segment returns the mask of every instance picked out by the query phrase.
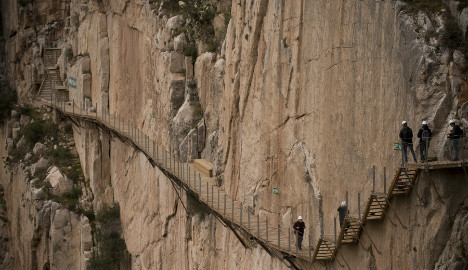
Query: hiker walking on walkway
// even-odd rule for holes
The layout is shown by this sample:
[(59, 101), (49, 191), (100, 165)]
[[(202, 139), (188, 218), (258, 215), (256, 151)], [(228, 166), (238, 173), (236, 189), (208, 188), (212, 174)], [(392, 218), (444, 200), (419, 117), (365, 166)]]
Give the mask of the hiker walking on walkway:
[(458, 149), (459, 141), (463, 136), (463, 132), (461, 128), (457, 125), (456, 124), (454, 120), (453, 119), (449, 121), (449, 123), (452, 128), (452, 129), (448, 135), (447, 138), (449, 138), (451, 141), (452, 148), (453, 150), (453, 154), (452, 161), (457, 161), (458, 159)]
[(293, 224), (294, 233), (297, 237), (297, 248), (300, 250), (302, 250), (302, 242), (304, 234), (305, 224), (302, 219), (302, 216), (299, 216), (297, 221)]
[(337, 210), (339, 214), (339, 217), (340, 227), (342, 227), (344, 221), (347, 215), (348, 213), (349, 215), (349, 211), (348, 209), (345, 201), (342, 201), (340, 206), (339, 206)]
[(412, 154), (415, 163), (416, 162), (417, 162), (416, 156), (413, 147), (413, 141), (412, 143), (413, 134), (412, 129), (408, 127), (407, 122), (403, 120), (402, 124), (403, 128), (400, 131), (399, 136), (402, 141), (403, 147), (404, 162), (406, 163), (408, 162), (407, 155), (407, 148), (408, 146)]
[(420, 140), (419, 144), (420, 148), (420, 152), (421, 162), (423, 162), (427, 161), (428, 155), (428, 151), (430, 142), (432, 135), (431, 129), (428, 126), (426, 121), (422, 121), (422, 126), (418, 132), (417, 136)]

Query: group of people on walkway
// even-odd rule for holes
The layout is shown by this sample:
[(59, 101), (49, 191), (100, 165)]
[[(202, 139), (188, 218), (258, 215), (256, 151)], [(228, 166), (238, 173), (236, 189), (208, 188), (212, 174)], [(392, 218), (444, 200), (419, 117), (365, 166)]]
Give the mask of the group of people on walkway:
[[(409, 148), (413, 158), (414, 162), (417, 162), (416, 155), (414, 151), (413, 144), (413, 134), (412, 130), (408, 125), (406, 121), (402, 121), (402, 128), (400, 131), (399, 136), (402, 142), (403, 158), (405, 163), (409, 162), (408, 161), (407, 154), (407, 148)], [(428, 152), (430, 141), (432, 137), (432, 131), (428, 126), (426, 121), (422, 121), (422, 126), (419, 130), (417, 136), (421, 140), (419, 141), (420, 151), (420, 162), (426, 162), (428, 158)], [(449, 123), (452, 129), (446, 136), (451, 140), (451, 144), (453, 151), (453, 155), (451, 158), (452, 161), (458, 161), (458, 151), (459, 141), (463, 136), (463, 132), (461, 128), (456, 124), (454, 120), (450, 120)]]

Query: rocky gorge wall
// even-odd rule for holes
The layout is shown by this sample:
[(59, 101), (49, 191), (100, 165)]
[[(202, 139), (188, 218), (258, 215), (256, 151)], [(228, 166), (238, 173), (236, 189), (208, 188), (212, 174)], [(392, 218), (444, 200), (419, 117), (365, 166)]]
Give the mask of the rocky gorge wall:
[[(47, 18), (64, 18), (63, 28), (53, 31), (67, 34), (53, 42), (64, 51), (58, 63), (63, 77), (71, 76), (77, 79), (77, 89), (69, 87), (70, 97), (75, 103), (103, 108), (133, 123), (182, 158), (199, 155), (214, 163), (219, 184), (232, 196), (287, 229), (298, 214), (303, 215), (314, 244), (318, 238), (322, 219), (325, 233), (331, 235), (336, 208), (348, 191), (351, 213), (357, 214), (357, 192), (366, 199), (371, 189), (371, 166), (375, 164), (380, 179), (384, 165), (389, 178), (401, 160), (392, 147), (403, 119), (417, 132), (421, 120), (427, 120), (435, 132), (430, 154), (444, 160), (448, 157), (448, 145), (445, 135), (447, 120), (455, 117), (466, 125), (464, 68), (466, 64), (462, 52), (445, 49), (433, 35), (443, 33), (445, 13), (409, 13), (401, 1), (298, 1), (232, 1), (224, 41), (213, 53), (201, 42), (196, 43), (198, 55), (188, 55), (187, 50), (191, 44), (184, 31), (186, 16), (165, 11), (158, 1), (85, 1), (71, 0), (68, 17), (56, 12)], [(183, 193), (180, 201), (169, 180), (149, 165), (144, 156), (94, 126), (83, 123), (74, 135), (85, 177), (90, 184), (95, 210), (105, 203), (119, 202), (124, 236), (132, 261), (132, 269), (165, 269), (172, 267), (198, 269), (285, 268), (283, 264), (260, 248), (245, 249), (234, 235)], [(444, 217), (456, 217), (455, 227), (463, 228), (463, 203), (466, 192), (462, 184), (462, 176), (459, 172), (453, 176), (454, 186), (446, 186), (447, 173), (435, 173), (436, 190), (443, 191), (444, 204), (438, 204), (425, 177), (416, 188), (417, 194), (396, 203), (390, 217), (395, 224), (372, 225), (369, 234), (379, 250), (364, 236), (359, 247), (345, 248), (341, 257), (330, 268), (381, 268), (398, 269), (402, 267), (432, 269), (442, 254), (438, 267), (442, 269), (453, 244), (446, 245), (452, 226)], [(12, 51), (13, 45), (7, 45), (14, 75), (33, 52), (28, 51), (20, 62)], [(35, 38), (21, 38), (26, 29), (10, 37), (10, 44)], [(300, 262), (305, 269), (324, 269), (322, 264), (310, 265)], [(14, 0), (6, 2), (13, 15), (18, 8)], [(461, 190), (459, 197), (449, 198), (453, 190)], [(197, 101), (202, 109), (202, 121), (197, 114)], [(220, 13), (213, 22), (224, 21)], [(397, 224), (397, 214), (406, 228)], [(279, 189), (279, 195), (271, 194), (274, 187)], [(462, 229), (454, 229), (455, 240)], [(8, 20), (13, 26), (18, 18)], [(376, 189), (383, 190), (380, 180)], [(211, 235), (215, 231), (216, 241)]]

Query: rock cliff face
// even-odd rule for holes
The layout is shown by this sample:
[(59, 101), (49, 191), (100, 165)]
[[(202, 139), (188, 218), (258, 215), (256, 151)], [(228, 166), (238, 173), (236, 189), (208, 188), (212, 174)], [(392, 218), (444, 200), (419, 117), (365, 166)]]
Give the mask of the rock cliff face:
[[(119, 0), (52, 2), (54, 1), (2, 1), (2, 34), (6, 41), (9, 74), (22, 102), (27, 101), (39, 86), (44, 69), (40, 54), (45, 46), (63, 49), (57, 64), (64, 79), (76, 79), (76, 88), (69, 87), (70, 100), (84, 108), (97, 107), (133, 123), (182, 159), (200, 156), (214, 163), (218, 183), (233, 197), (287, 229), (298, 214), (304, 217), (313, 244), (319, 238), (322, 222), (325, 234), (332, 234), (336, 208), (348, 192), (351, 214), (358, 214), (357, 194), (366, 199), (372, 189), (372, 165), (376, 165), (378, 178), (382, 178), (384, 166), (389, 180), (402, 158), (393, 148), (402, 120), (406, 120), (416, 133), (422, 120), (427, 120), (434, 133), (429, 156), (448, 159), (450, 147), (445, 135), (448, 119), (457, 118), (463, 127), (468, 125), (467, 106), (466, 62), (462, 47), (449, 47), (442, 40), (452, 13), (464, 33), (466, 29), (466, 9), (459, 9), (456, 1), (445, 1), (448, 7), (443, 11), (418, 11), (402, 1), (339, 0), (289, 1), (246, 0), (213, 2), (218, 12), (209, 19), (214, 33), (200, 31), (191, 19), (211, 12), (207, 1), (155, 1)], [(93, 124), (83, 122), (74, 129), (74, 138), (88, 188), (84, 190), (84, 204), (99, 210), (103, 204), (119, 203), (123, 235), (130, 257), (129, 269), (279, 269), (287, 266), (281, 261), (258, 246), (245, 247), (228, 228), (222, 225), (190, 196), (176, 189), (161, 171), (152, 167), (143, 155)], [(374, 269), (450, 269), (456, 265), (466, 265), (465, 239), (467, 191), (463, 184), (463, 173), (443, 171), (421, 177), (413, 195), (392, 205), (388, 221), (381, 225), (372, 225), (357, 247), (345, 247), (336, 261), (328, 266), (297, 261), (303, 269), (345, 268)], [(78, 243), (89, 226), (75, 213), (57, 208), (54, 203), (36, 202), (30, 198), (22, 206), (12, 203), (29, 189), (18, 171), (14, 176), (3, 170), (1, 183), (5, 189), (7, 229), (0, 232), (10, 243), (0, 247), (10, 252), (3, 264), (9, 269), (35, 268), (44, 269), (86, 268), (86, 258), (66, 254), (84, 254)], [(30, 226), (20, 231), (33, 234), (39, 228), (21, 211), (50, 214), (47, 244), (30, 236), (15, 236), (17, 226)], [(70, 238), (71, 245), (54, 249), (62, 238)], [(376, 189), (383, 192), (383, 183), (378, 179)], [(279, 194), (272, 194), (272, 188), (278, 188)]]

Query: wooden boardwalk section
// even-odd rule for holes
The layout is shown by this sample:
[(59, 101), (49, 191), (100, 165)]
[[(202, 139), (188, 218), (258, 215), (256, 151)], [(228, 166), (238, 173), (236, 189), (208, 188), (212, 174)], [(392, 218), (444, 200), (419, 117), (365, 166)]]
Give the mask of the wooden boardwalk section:
[(240, 202), (235, 200), (220, 187), (216, 185), (208, 166), (181, 161), (134, 125), (129, 121), (102, 111), (89, 112), (75, 106), (74, 102), (64, 102), (64, 99), (57, 98), (53, 101), (42, 98), (37, 104), (52, 107), (77, 123), (81, 120), (95, 123), (109, 130), (119, 138), (145, 154), (150, 162), (161, 170), (172, 181), (185, 190), (190, 193), (211, 210), (214, 215), (233, 230), (238, 236), (238, 231), (242, 231), (249, 239), (257, 242), (271, 254), (279, 258), (288, 260), (294, 268), (299, 269), (294, 263), (293, 258), (299, 258), (310, 262), (323, 261), (333, 261), (341, 245), (357, 244), (364, 229), (364, 225), (370, 222), (383, 222), (391, 200), (395, 197), (409, 195), (422, 169), (460, 168), (467, 165), (461, 162), (430, 162), (428, 167), (421, 163), (410, 163), (404, 168), (397, 168), (387, 193), (372, 193), (369, 197), (363, 212), (357, 217), (347, 216), (337, 235), (320, 235), (316, 245), (312, 245), (310, 234), (308, 244), (301, 250), (296, 249), (295, 237), (290, 228), (282, 228), (278, 225), (269, 223), (268, 220), (254, 213)]

